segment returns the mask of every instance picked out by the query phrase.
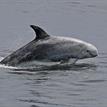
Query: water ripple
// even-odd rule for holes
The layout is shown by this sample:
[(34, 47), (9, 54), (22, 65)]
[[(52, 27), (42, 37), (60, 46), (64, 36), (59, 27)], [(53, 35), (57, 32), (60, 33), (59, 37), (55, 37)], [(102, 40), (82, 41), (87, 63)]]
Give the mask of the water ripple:
[(32, 103), (41, 104), (49, 105), (52, 106), (50, 105), (58, 106), (67, 107), (71, 107), (71, 105), (63, 104), (50, 103), (49, 102), (36, 100), (31, 99), (27, 99), (23, 100), (24, 99), (18, 99), (19, 101)]
[(91, 83), (96, 83), (94, 84), (98, 83), (107, 81), (107, 80), (105, 80), (101, 79), (103, 80), (99, 79), (97, 80), (89, 80), (81, 81), (79, 82)]
[[(21, 67), (13, 68), (14, 71), (32, 71), (30, 72), (40, 71), (44, 71), (57, 70), (73, 70), (77, 71), (80, 70), (78, 71), (82, 70), (93, 69), (95, 69), (97, 66), (94, 64), (80, 63), (82, 64), (76, 64), (74, 65), (70, 64), (66, 64), (60, 65), (62, 64), (48, 65), (37, 65), (34, 67), (35, 66), (31, 67), (26, 68), (28, 67)], [(23, 73), (25, 72), (21, 72)]]

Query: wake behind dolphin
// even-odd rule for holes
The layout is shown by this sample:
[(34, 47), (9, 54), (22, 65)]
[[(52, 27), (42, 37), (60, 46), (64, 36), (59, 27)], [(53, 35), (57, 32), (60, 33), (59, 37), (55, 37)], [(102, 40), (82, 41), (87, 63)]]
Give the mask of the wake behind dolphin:
[(98, 54), (97, 48), (91, 44), (74, 38), (61, 37), (55, 36), (51, 36), (47, 33), (41, 28), (37, 26), (33, 25), (31, 25), (31, 28), (35, 31), (36, 35), (36, 38), (26, 45), (12, 53), (12, 54), (3, 59), (0, 63), (3, 64), (11, 66), (16, 66), (20, 64), (25, 62), (36, 61), (42, 61), (47, 62), (45, 61), (52, 62), (59, 62), (63, 63), (67, 62), (71, 59), (75, 59), (74, 63), (75, 62), (79, 59), (89, 58), (96, 57)]

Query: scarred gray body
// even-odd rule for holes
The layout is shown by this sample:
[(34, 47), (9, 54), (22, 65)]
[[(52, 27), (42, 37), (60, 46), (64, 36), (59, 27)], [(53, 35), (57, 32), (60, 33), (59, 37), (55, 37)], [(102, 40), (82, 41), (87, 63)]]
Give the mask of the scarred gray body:
[(43, 61), (68, 61), (70, 58), (81, 59), (85, 58), (89, 58), (97, 56), (97, 49), (92, 45), (83, 41), (72, 38), (61, 37), (51, 36), (50, 36), (44, 31), (40, 28), (36, 26), (32, 25), (31, 27), (35, 30), (37, 37), (32, 41), (26, 45), (12, 53), (12, 54), (3, 59), (1, 62), (3, 64), (14, 66), (24, 62), (32, 61), (36, 60)]

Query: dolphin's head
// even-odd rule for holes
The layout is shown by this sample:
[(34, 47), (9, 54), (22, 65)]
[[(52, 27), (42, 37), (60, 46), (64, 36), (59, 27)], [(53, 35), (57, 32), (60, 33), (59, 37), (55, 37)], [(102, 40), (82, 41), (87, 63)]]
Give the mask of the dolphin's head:
[(82, 50), (81, 51), (79, 55), (80, 60), (81, 59), (88, 58), (92, 58), (98, 56), (98, 52), (97, 48), (93, 45), (89, 43), (84, 43), (83, 46), (84, 44), (84, 49)]

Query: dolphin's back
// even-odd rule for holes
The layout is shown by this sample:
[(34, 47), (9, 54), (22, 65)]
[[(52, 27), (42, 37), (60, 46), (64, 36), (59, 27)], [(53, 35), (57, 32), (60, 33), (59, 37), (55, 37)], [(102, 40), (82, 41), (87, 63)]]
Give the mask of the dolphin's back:
[(32, 41), (23, 47), (17, 50), (2, 60), (0, 63), (3, 64), (14, 66), (20, 64), (20, 63), (34, 60), (40, 60), (45, 58), (46, 54), (44, 53), (48, 52), (45, 50), (48, 49), (49, 45), (48, 47), (45, 45), (39, 45), (41, 46), (37, 45), (37, 44), (35, 40)]

